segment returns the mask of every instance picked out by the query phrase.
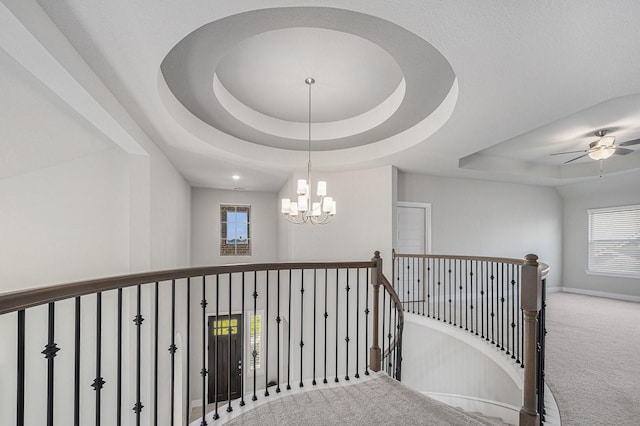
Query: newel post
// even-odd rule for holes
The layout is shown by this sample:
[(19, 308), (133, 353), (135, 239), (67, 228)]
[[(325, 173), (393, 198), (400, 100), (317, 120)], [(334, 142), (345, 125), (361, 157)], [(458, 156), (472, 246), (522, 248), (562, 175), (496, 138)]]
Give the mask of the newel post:
[(524, 315), (524, 351), (523, 355), (524, 371), (524, 382), (523, 403), (520, 413), (519, 426), (538, 426), (540, 422), (540, 415), (537, 411), (537, 394), (536, 390), (537, 382), (537, 364), (536, 360), (537, 346), (537, 326), (538, 314), (542, 306), (542, 281), (537, 256), (533, 254), (527, 254), (522, 269), (521, 309)]
[(379, 295), (382, 271), (382, 259), (379, 251), (375, 251), (374, 256), (372, 259), (376, 264), (371, 275), (371, 282), (373, 289), (373, 307), (372, 330), (372, 345), (370, 349), (370, 369), (375, 372), (381, 371), (381, 349), (379, 345)]

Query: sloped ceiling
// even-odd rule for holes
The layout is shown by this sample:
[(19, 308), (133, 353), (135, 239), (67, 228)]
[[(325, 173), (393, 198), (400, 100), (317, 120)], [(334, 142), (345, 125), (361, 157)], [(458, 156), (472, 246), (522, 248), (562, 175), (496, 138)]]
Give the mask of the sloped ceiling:
[[(84, 0), (5, 0), (4, 14), (10, 13), (39, 39), (56, 61), (74, 75), (69, 64), (75, 54), (83, 60), (135, 122), (159, 146), (193, 186), (277, 191), (293, 171), (305, 168), (307, 94), (306, 77), (314, 77), (313, 106), (317, 136), (313, 157), (316, 170), (340, 170), (392, 164), (404, 171), (556, 186), (599, 176), (599, 164), (586, 158), (566, 165), (554, 152), (586, 149), (595, 129), (610, 128), (619, 140), (640, 138), (640, 97), (640, 3), (636, 1), (596, 2), (573, 1), (551, 2), (446, 2), (425, 0), (369, 1), (263, 1)], [(640, 152), (614, 157), (604, 162), (605, 175), (640, 168)], [(108, 129), (122, 123), (107, 123), (75, 109), (117, 145), (126, 146), (126, 135)], [(67, 50), (46, 43), (61, 36), (70, 44)], [(25, 40), (4, 38), (2, 49)], [(97, 87), (82, 82), (87, 94), (93, 94)], [(240, 174), (240, 182), (232, 181), (231, 174)], [(35, 75), (38, 70), (26, 66), (25, 71)]]

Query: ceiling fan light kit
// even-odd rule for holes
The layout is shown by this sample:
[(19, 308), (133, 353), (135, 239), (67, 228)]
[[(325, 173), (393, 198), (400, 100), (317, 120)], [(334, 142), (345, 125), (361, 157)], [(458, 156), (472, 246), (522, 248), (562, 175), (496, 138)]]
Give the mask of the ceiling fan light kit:
[(599, 140), (589, 143), (589, 149), (581, 151), (573, 151), (557, 153), (550, 155), (559, 155), (579, 152), (584, 154), (564, 162), (564, 165), (587, 156), (594, 160), (604, 160), (609, 158), (613, 155), (626, 155), (635, 151), (622, 147), (640, 144), (640, 139), (632, 140), (620, 143), (616, 143), (616, 137), (612, 135), (608, 135), (609, 129), (601, 129), (593, 133)]
[(604, 136), (598, 141), (590, 143), (590, 148), (588, 152), (588, 156), (592, 159), (597, 160), (602, 160), (606, 159), (610, 157), (614, 154), (616, 150), (615, 143), (615, 136)]

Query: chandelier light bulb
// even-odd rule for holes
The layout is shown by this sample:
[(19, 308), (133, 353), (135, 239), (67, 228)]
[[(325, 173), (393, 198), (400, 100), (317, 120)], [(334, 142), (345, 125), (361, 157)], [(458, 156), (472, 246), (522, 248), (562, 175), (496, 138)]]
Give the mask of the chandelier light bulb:
[(318, 181), (317, 188), (317, 195), (323, 197), (327, 195), (327, 185), (325, 181)]
[(281, 213), (288, 214), (291, 210), (291, 202), (289, 198), (285, 198), (281, 200)]

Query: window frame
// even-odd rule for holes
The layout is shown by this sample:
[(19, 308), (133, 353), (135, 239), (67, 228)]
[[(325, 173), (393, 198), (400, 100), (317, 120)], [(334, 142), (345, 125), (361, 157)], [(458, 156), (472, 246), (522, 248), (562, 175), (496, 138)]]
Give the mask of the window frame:
[(252, 353), (254, 346), (252, 323), (254, 312), (246, 312), (246, 322), (245, 326), (246, 332), (246, 341), (245, 366), (243, 366), (247, 377), (259, 376), (264, 374), (265, 367), (263, 362), (265, 354), (264, 350), (265, 348), (263, 344), (264, 340), (264, 310), (258, 309), (255, 313), (255, 317), (258, 318), (259, 328), (258, 332), (256, 335), (256, 342), (258, 347), (257, 354), (258, 362), (254, 370), (253, 365)]
[[(242, 204), (220, 204), (220, 245), (220, 256), (252, 256), (251, 220), (251, 206)], [(227, 215), (229, 211), (242, 212), (247, 212), (247, 222), (246, 220), (247, 233), (246, 244), (233, 243), (229, 243), (227, 238), (228, 232), (228, 226)], [(232, 222), (235, 223), (242, 223), (240, 222)]]
[[(587, 244), (587, 268), (585, 272), (589, 275), (626, 278), (632, 278), (630, 279), (640, 278), (640, 270), (636, 272), (631, 270), (615, 271), (599, 269), (594, 268), (594, 262), (595, 258), (593, 253), (594, 249), (593, 245), (595, 240), (592, 235), (593, 231), (593, 222), (594, 216), (600, 213), (611, 213), (627, 211), (631, 210), (640, 216), (640, 204), (636, 204), (634, 205), (615, 206), (613, 207), (587, 209), (588, 222), (587, 225), (588, 229)], [(630, 238), (619, 238), (620, 241), (634, 240), (632, 232), (634, 231), (629, 231), (630, 234)]]

